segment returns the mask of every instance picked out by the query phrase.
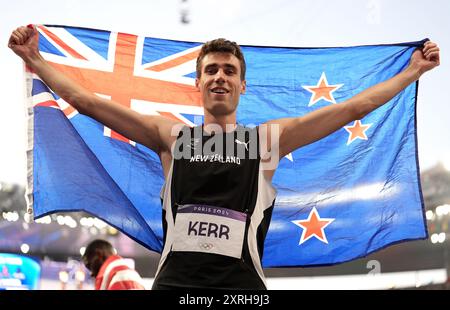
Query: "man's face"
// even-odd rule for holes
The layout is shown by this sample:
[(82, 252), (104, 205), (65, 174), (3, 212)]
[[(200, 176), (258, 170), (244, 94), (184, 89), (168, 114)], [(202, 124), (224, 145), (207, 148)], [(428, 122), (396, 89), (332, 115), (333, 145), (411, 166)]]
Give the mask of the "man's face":
[(231, 114), (236, 110), (239, 100), (239, 96), (245, 92), (246, 82), (240, 79), (241, 69), (239, 59), (235, 56), (229, 53), (223, 53), (216, 52), (208, 53), (203, 59), (201, 65), (201, 77), (196, 79), (196, 86), (201, 93), (205, 110), (214, 116), (219, 116)]

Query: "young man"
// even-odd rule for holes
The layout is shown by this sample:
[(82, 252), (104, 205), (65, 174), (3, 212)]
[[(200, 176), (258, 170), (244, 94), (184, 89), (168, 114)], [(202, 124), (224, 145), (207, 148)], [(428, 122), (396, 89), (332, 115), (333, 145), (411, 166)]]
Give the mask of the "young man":
[(276, 193), (270, 182), (277, 166), (272, 164), (296, 149), (325, 137), (352, 121), (361, 119), (370, 112), (384, 104), (427, 71), (439, 65), (439, 48), (433, 42), (427, 42), (423, 49), (413, 52), (409, 67), (391, 79), (370, 88), (342, 103), (325, 107), (304, 116), (272, 120), (253, 129), (245, 128), (236, 124), (236, 110), (240, 96), (246, 91), (245, 70), (245, 61), (239, 46), (234, 43), (223, 39), (214, 40), (203, 45), (198, 57), (196, 85), (201, 95), (204, 108), (204, 125), (189, 129), (174, 121), (158, 116), (142, 115), (119, 104), (90, 93), (57, 71), (46, 62), (38, 52), (38, 32), (32, 27), (20, 27), (12, 33), (8, 46), (27, 63), (47, 84), (50, 88), (80, 112), (93, 118), (130, 139), (148, 147), (160, 156), (166, 183), (163, 192), (163, 213), (164, 247), (153, 287), (157, 289), (182, 288), (220, 288), (265, 289), (265, 282), (261, 263), (264, 239), (268, 229)]
[(86, 248), (85, 252), (82, 257), (82, 260), (87, 269), (91, 272), (91, 276), (95, 278), (95, 290), (144, 290), (143, 281), (137, 272), (133, 269), (129, 267), (124, 259), (118, 255), (116, 255), (114, 249), (110, 243), (105, 240), (98, 239), (91, 242)]

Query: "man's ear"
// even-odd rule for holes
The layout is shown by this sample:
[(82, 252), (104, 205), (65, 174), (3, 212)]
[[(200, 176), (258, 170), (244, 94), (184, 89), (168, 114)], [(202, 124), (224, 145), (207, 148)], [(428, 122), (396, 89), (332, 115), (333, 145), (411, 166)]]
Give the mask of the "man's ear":
[(240, 93), (243, 94), (245, 94), (246, 88), (246, 80), (243, 80), (241, 83), (241, 89)]
[(197, 89), (198, 91), (199, 89), (199, 85), (200, 81), (197, 77), (195, 80), (195, 86)]

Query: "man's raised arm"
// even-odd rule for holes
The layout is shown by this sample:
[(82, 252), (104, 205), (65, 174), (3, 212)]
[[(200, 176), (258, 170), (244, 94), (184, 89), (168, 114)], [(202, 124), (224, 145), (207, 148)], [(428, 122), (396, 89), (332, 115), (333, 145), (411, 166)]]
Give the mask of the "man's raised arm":
[[(275, 124), (279, 124), (279, 153), (281, 158), (298, 148), (316, 141), (327, 136), (352, 121), (361, 119), (369, 113), (386, 103), (410, 84), (419, 79), (421, 75), (439, 65), (440, 59), (438, 46), (434, 43), (427, 41), (422, 50), (418, 49), (412, 54), (409, 66), (405, 70), (388, 80), (373, 86), (367, 89), (344, 102), (322, 108), (301, 117), (286, 118), (273, 120), (266, 123), (270, 125)], [(271, 145), (277, 142), (272, 140)]]
[(98, 96), (85, 89), (47, 63), (39, 52), (38, 47), (39, 36), (37, 31), (34, 26), (30, 25), (26, 27), (20, 27), (13, 31), (8, 42), (8, 47), (24, 60), (27, 65), (57, 94), (81, 113), (93, 118), (115, 131), (130, 139), (148, 147), (159, 154), (165, 151), (170, 151), (171, 143), (177, 138), (171, 135), (171, 128), (178, 123), (172, 120), (158, 116), (154, 116), (144, 115), (125, 107), (118, 103)]

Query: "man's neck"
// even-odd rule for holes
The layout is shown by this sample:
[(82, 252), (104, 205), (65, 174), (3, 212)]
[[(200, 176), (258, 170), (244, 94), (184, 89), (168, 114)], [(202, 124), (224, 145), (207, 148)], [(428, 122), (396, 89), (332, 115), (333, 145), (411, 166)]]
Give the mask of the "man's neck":
[(205, 113), (204, 122), (204, 126), (207, 128), (212, 125), (221, 127), (223, 132), (229, 132), (235, 130), (236, 126), (236, 114), (234, 113), (228, 115), (214, 116), (208, 113)]

